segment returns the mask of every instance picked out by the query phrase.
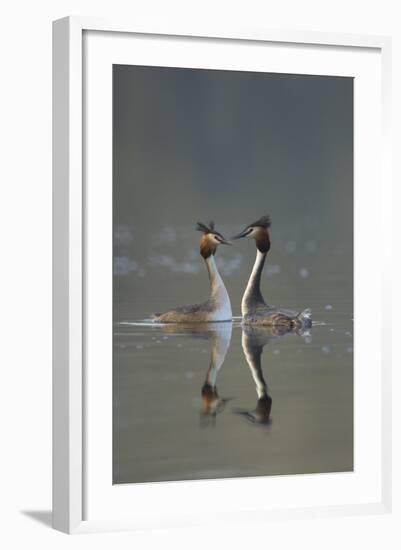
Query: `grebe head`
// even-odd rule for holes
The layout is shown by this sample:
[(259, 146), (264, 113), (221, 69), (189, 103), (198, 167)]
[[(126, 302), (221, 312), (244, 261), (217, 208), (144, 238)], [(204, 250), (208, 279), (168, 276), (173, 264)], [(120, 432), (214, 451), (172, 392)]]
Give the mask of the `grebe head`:
[(245, 227), (245, 229), (238, 234), (232, 237), (232, 239), (239, 239), (247, 237), (255, 240), (258, 250), (265, 253), (269, 251), (270, 247), (270, 239), (269, 230), (268, 230), (271, 225), (271, 221), (269, 216), (264, 216), (252, 223)]
[(202, 232), (202, 236), (200, 242), (200, 252), (204, 259), (206, 259), (212, 255), (214, 255), (217, 249), (217, 246), (221, 244), (232, 245), (220, 232), (216, 231), (214, 226), (214, 222), (209, 222), (208, 225), (198, 222), (196, 228), (198, 231)]

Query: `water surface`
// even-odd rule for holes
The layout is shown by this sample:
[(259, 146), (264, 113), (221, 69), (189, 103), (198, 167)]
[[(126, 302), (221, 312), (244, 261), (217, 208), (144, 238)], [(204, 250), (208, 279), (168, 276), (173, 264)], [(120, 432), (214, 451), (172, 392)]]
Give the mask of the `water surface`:
[(331, 303), (324, 320), (303, 335), (293, 334), (278, 335), (263, 327), (257, 330), (242, 328), (239, 322), (182, 326), (176, 325), (154, 326), (147, 323), (124, 322), (115, 325), (114, 376), (114, 483), (302, 473), (350, 471), (353, 467), (353, 407), (352, 320), (343, 313), (336, 313)]

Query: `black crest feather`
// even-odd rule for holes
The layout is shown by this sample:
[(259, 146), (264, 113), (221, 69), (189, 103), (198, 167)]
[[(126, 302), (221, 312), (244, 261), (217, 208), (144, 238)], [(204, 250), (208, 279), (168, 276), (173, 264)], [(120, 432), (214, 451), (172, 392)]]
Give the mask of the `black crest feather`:
[(249, 224), (248, 227), (256, 227), (269, 228), (271, 225), (271, 221), (270, 217), (266, 215), (267, 216), (263, 216), (259, 219), (253, 223)]
[(209, 225), (204, 224), (200, 222), (197, 222), (196, 229), (197, 230), (203, 232), (204, 234), (208, 234), (214, 231), (214, 222), (210, 220)]

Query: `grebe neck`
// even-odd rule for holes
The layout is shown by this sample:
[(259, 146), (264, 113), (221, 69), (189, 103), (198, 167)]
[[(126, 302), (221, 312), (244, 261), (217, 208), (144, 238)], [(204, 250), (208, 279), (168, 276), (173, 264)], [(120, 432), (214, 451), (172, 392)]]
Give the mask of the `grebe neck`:
[(217, 267), (215, 260), (214, 255), (210, 255), (205, 261), (207, 268), (209, 277), (210, 285), (211, 296), (216, 296), (223, 291), (227, 292), (224, 284)]
[(245, 291), (243, 297), (241, 305), (242, 314), (243, 316), (253, 311), (253, 309), (259, 305), (266, 305), (260, 290), (261, 277), (265, 262), (267, 253), (257, 249), (256, 259)]
[[(223, 319), (228, 320), (232, 318), (231, 306), (229, 296), (223, 281), (218, 270), (215, 260), (214, 255), (210, 255), (205, 261), (208, 272), (210, 284), (210, 294), (209, 301), (211, 302), (213, 310), (217, 313), (218, 312), (223, 315)], [(220, 320), (220, 314), (218, 320)]]

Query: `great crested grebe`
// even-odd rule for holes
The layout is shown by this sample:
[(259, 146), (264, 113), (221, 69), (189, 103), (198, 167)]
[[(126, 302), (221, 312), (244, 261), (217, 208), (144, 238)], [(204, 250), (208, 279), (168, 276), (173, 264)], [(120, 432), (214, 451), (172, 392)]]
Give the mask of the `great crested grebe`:
[(215, 230), (213, 221), (208, 226), (199, 222), (195, 228), (203, 233), (200, 242), (200, 253), (206, 263), (210, 284), (210, 295), (207, 301), (200, 304), (181, 306), (162, 314), (155, 314), (152, 321), (161, 323), (206, 322), (232, 321), (232, 312), (229, 296), (219, 272), (214, 258), (218, 245), (223, 244), (230, 245), (231, 243), (224, 238), (222, 234)]
[(270, 240), (269, 229), (271, 222), (269, 216), (264, 216), (253, 223), (249, 225), (240, 233), (232, 238), (239, 239), (246, 237), (251, 238), (255, 240), (257, 250), (256, 259), (245, 291), (242, 299), (241, 306), (242, 316), (244, 324), (252, 324), (276, 326), (281, 324), (290, 328), (307, 328), (312, 325), (310, 309), (306, 309), (299, 313), (292, 310), (268, 305), (264, 300), (260, 288), (261, 277), (267, 254), (270, 248)]

